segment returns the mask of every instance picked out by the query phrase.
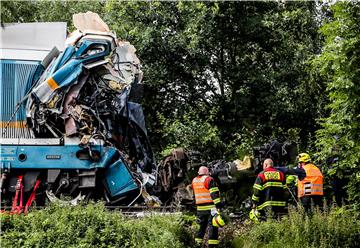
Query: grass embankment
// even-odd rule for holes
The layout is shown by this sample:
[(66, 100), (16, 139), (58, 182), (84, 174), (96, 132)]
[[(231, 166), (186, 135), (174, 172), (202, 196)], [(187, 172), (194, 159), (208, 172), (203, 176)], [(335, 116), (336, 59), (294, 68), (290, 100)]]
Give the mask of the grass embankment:
[(181, 217), (177, 216), (154, 216), (138, 219), (125, 217), (118, 212), (106, 210), (102, 204), (91, 204), (87, 206), (69, 207), (52, 206), (42, 210), (30, 212), (28, 215), (23, 215), (1, 216), (1, 247), (49, 247), (53, 248), (62, 247), (138, 247), (144, 248), (153, 247), (159, 248), (164, 247), (187, 247), (187, 245), (192, 239), (188, 230), (183, 227)]
[[(106, 210), (102, 204), (91, 204), (87, 206), (69, 207), (51, 206), (43, 210), (33, 211), (26, 215), (17, 215), (7, 216), (1, 215), (1, 247), (49, 247), (53, 248), (62, 247), (138, 247), (143, 248), (154, 247), (159, 248), (194, 247), (192, 234), (196, 228), (193, 216), (154, 216), (142, 218), (133, 218), (125, 217), (118, 212)], [(241, 222), (233, 222), (220, 231), (222, 240), (219, 248), (238, 247), (289, 247), (293, 248), (302, 247), (360, 247), (360, 229), (359, 212), (340, 209), (335, 209), (330, 211), (317, 212), (310, 217), (294, 210), (280, 221), (271, 220), (257, 224), (253, 224), (249, 221)]]
[(322, 212), (316, 212), (311, 216), (307, 216), (300, 212), (290, 211), (289, 215), (284, 218), (280, 221), (276, 221), (272, 220), (258, 224), (249, 224), (244, 226), (238, 233), (233, 236), (232, 246), (237, 248), (244, 247), (248, 248), (255, 247), (264, 247), (278, 248), (289, 247), (293, 248), (302, 247), (326, 248), (335, 247), (360, 247), (360, 229), (359, 212), (341, 209), (333, 209), (333, 210)]

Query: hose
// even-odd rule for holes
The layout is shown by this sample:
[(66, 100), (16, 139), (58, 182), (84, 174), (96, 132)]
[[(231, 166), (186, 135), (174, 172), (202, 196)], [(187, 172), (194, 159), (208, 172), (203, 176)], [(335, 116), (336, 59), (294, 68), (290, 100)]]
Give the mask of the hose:
[(140, 184), (140, 191), (139, 195), (135, 197), (135, 199), (126, 207), (129, 207), (141, 196), (143, 191), (143, 186), (146, 184), (143, 185), (141, 181), (139, 179), (135, 178)]
[(299, 204), (296, 198), (292, 192), (287, 186), (286, 184), (285, 186), (286, 188), (289, 192), (293, 199), (296, 203), (297, 204)]

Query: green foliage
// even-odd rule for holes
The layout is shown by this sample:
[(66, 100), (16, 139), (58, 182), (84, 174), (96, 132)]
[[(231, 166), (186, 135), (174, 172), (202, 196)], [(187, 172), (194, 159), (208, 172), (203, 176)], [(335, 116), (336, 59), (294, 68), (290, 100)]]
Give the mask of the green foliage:
[[(327, 83), (327, 92), (330, 101), (327, 107), (329, 114), (326, 118), (321, 119), (322, 128), (317, 133), (317, 145), (319, 149), (319, 155), (323, 159), (329, 156), (339, 156), (339, 162), (330, 168), (333, 175), (341, 178), (347, 177), (351, 180), (348, 186), (349, 200), (353, 203), (357, 203), (360, 208), (360, 174), (359, 170), (360, 158), (360, 72), (359, 68), (360, 58), (360, 7), (359, 3), (353, 2), (339, 2), (332, 6), (334, 17), (332, 21), (324, 25), (321, 30), (326, 39), (322, 53), (313, 63), (313, 67), (320, 72), (323, 78)], [(335, 150), (338, 154), (332, 154)]]
[(360, 232), (360, 227), (359, 214), (355, 211), (345, 211), (342, 209), (338, 209), (327, 212), (317, 212), (310, 216), (304, 216), (304, 213), (300, 212), (291, 211), (289, 216), (283, 218), (281, 222), (272, 220), (253, 225), (247, 225), (242, 232), (233, 242), (233, 247), (280, 247), (323, 247), (358, 247), (360, 244), (359, 238)]
[(51, 206), (43, 210), (30, 212), (28, 215), (21, 215), (1, 216), (1, 247), (92, 247), (152, 247), (156, 248), (165, 247), (185, 247), (185, 244), (191, 243), (191, 236), (183, 226), (180, 216), (153, 216), (140, 219), (132, 219), (125, 217), (116, 211), (107, 211), (102, 204), (90, 204), (85, 207), (83, 206), (71, 207)]
[(69, 32), (74, 31), (74, 27), (72, 23), (72, 15), (81, 12), (92, 11), (100, 15), (103, 13), (104, 5), (105, 1), (101, 0), (97, 1), (68, 1), (46, 0), (32, 0), (28, 1), (1, 1), (1, 23), (5, 23), (32, 22), (67, 22)]
[(159, 114), (159, 119), (164, 128), (164, 135), (162, 138), (167, 141), (167, 147), (163, 150), (162, 155), (165, 156), (169, 154), (172, 149), (179, 147), (184, 147), (202, 152), (205, 158), (215, 158), (221, 156), (221, 151), (225, 148), (219, 137), (219, 131), (217, 127), (211, 125), (211, 120), (213, 117), (210, 113), (207, 120), (201, 120), (194, 112), (190, 112), (183, 115), (181, 119), (170, 120), (165, 118)]

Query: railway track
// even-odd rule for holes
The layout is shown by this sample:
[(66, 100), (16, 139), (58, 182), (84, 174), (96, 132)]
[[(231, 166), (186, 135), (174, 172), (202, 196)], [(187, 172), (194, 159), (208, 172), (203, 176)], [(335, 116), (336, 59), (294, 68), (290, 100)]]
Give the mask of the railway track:
[[(158, 207), (138, 206), (105, 206), (106, 209), (113, 211), (117, 211), (127, 217), (140, 218), (152, 216), (157, 215), (162, 216), (173, 215), (190, 214), (196, 212), (188, 207), (176, 207), (162, 206)], [(238, 220), (246, 218), (247, 214), (243, 212), (232, 212), (227, 216), (231, 219)], [(30, 212), (33, 210), (42, 210), (46, 208), (46, 206), (34, 206), (30, 208)], [(11, 207), (3, 207), (1, 213), (11, 213)]]

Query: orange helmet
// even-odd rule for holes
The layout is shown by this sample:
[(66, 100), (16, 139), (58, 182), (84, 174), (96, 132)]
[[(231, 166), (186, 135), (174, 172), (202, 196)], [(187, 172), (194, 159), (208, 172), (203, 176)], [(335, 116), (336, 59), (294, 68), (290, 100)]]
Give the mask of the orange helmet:
[(198, 175), (208, 175), (209, 173), (209, 169), (205, 166), (201, 166), (198, 171)]

